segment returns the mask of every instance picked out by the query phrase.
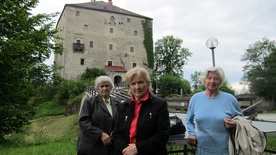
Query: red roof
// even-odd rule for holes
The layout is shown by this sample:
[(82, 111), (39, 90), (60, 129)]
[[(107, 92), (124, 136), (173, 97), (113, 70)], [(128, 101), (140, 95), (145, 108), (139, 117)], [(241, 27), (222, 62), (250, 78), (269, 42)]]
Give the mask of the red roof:
[(105, 66), (106, 69), (110, 71), (124, 72), (128, 72), (127, 71), (123, 66)]

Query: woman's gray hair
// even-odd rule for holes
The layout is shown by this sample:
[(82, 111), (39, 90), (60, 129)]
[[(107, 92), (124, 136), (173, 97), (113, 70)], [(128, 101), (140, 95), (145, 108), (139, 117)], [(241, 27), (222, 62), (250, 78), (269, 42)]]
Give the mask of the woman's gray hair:
[(201, 82), (204, 84), (204, 80), (208, 77), (208, 73), (211, 72), (217, 72), (219, 74), (220, 82), (220, 87), (225, 81), (225, 74), (222, 68), (218, 67), (210, 67), (208, 68), (202, 73), (200, 77), (199, 77)]
[(114, 84), (111, 78), (107, 76), (100, 76), (96, 78), (94, 86), (97, 91), (98, 89), (98, 87), (100, 83), (105, 82), (109, 82), (110, 83), (111, 91), (113, 90), (114, 86)]

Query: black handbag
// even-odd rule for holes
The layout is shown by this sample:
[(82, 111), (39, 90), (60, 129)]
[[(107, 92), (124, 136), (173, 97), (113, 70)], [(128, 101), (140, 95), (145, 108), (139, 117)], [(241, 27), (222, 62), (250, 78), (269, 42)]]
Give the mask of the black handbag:
[(169, 117), (170, 119), (170, 135), (183, 134), (185, 134), (186, 130), (186, 128), (182, 121), (179, 117), (175, 116), (171, 116)]

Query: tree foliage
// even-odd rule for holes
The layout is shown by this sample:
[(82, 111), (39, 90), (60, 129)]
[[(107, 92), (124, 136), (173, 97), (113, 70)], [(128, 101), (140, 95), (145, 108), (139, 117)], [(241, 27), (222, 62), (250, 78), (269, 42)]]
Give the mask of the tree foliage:
[(33, 115), (33, 110), (31, 106), (27, 104), (28, 100), (34, 93), (39, 86), (47, 84), (48, 78), (51, 74), (49, 66), (45, 65), (43, 62), (50, 57), (51, 52), (56, 52), (61, 51), (59, 46), (52, 44), (55, 38), (56, 31), (53, 27), (53, 21), (50, 20), (58, 14), (40, 14), (33, 16), (29, 11), (36, 6), (39, 0), (21, 0), (11, 1), (5, 0), (1, 2), (0, 9), (0, 94), (1, 98), (0, 105), (0, 140), (6, 134), (19, 131), (23, 125), (28, 123), (28, 119)]
[(191, 74), (192, 88), (194, 93), (204, 90), (205, 88), (204, 84), (200, 81), (200, 75), (203, 73), (200, 71), (195, 71), (194, 74)]
[(150, 20), (148, 19), (146, 19), (144, 23), (141, 25), (143, 25), (144, 35), (144, 40), (143, 42), (147, 52), (147, 63), (144, 65), (146, 65), (150, 68), (153, 68), (154, 66), (154, 60), (153, 49), (153, 45), (152, 28), (152, 24)]
[(231, 94), (235, 96), (235, 92), (232, 88), (227, 80), (219, 87), (219, 90), (230, 93)]
[(178, 76), (172, 74), (166, 73), (161, 76), (159, 81), (158, 84), (158, 88), (159, 92), (158, 92), (161, 97), (165, 97), (171, 94), (180, 94), (181, 91), (181, 89), (183, 94), (189, 94), (191, 93), (191, 89), (189, 81), (186, 80), (181, 78), (182, 77)]
[(89, 80), (94, 79), (99, 76), (104, 75), (105, 75), (105, 73), (102, 69), (94, 68), (86, 68), (85, 72), (81, 75), (81, 80)]
[(242, 61), (246, 61), (246, 65), (243, 68), (244, 73), (243, 82), (247, 83), (249, 86), (250, 91), (256, 94), (257, 95), (273, 101), (276, 96), (276, 63), (275, 65), (276, 59), (276, 43), (275, 41), (271, 41), (266, 38), (261, 39), (263, 40), (258, 41), (251, 45), (249, 45), (249, 47), (244, 55), (242, 55)]
[(154, 58), (155, 62), (154, 69), (154, 73), (159, 76), (160, 75), (167, 73), (175, 75), (183, 75), (183, 69), (182, 67), (186, 64), (187, 64), (188, 57), (192, 55), (192, 53), (190, 53), (188, 48), (181, 47), (183, 40), (178, 38), (174, 38), (173, 36), (167, 36), (160, 39), (156, 41), (158, 42), (155, 42), (155, 47)]

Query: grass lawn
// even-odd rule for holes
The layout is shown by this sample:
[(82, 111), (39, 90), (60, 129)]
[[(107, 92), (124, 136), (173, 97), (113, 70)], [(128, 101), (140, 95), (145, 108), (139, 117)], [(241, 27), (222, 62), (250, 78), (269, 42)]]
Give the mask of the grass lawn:
[[(31, 122), (32, 124), (26, 127), (24, 133), (10, 135), (6, 136), (7, 140), (5, 144), (0, 144), (0, 154), (7, 155), (68, 155), (76, 155), (76, 145), (79, 129), (77, 121), (79, 115), (75, 115), (67, 116), (62, 115), (54, 116), (47, 116), (41, 117), (36, 119)], [(266, 149), (276, 151), (276, 137), (268, 137), (268, 140)], [(183, 146), (168, 146), (168, 150), (183, 150)], [(174, 153), (174, 155), (180, 154), (182, 153)]]

